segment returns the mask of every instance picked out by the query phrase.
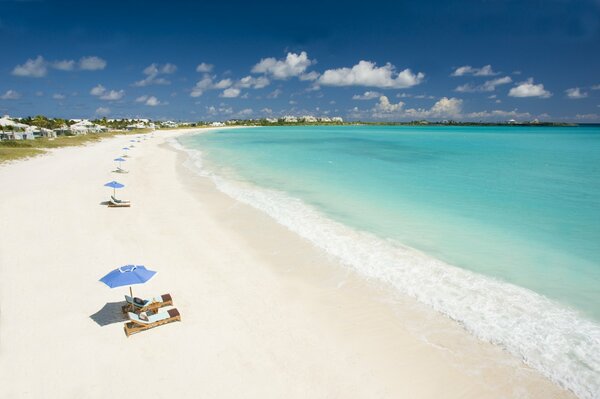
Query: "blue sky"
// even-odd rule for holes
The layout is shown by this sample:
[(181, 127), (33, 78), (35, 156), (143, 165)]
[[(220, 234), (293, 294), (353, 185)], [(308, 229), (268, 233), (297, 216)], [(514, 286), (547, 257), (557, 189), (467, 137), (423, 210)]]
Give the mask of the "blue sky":
[(0, 112), (18, 116), (41, 114), (60, 117), (148, 117), (156, 119), (209, 120), (289, 115), (341, 116), (347, 119), (378, 120), (446, 119), (471, 120), (538, 119), (560, 121), (600, 122), (600, 0), (440, 1), (333, 2), (233, 1), (210, 2), (174, 1), (26, 1), (0, 0)]

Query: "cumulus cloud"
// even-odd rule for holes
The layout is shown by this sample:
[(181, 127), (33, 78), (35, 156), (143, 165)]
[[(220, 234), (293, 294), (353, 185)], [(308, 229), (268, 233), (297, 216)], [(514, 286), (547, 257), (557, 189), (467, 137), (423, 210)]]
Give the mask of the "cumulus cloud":
[(580, 99), (588, 97), (588, 93), (586, 92), (582, 92), (580, 88), (578, 87), (574, 87), (576, 88), (570, 88), (566, 90), (565, 91), (566, 96), (570, 99)]
[(228, 79), (223, 79), (213, 84), (212, 88), (217, 89), (224, 89), (230, 87), (233, 83), (231, 79), (227, 78)]
[(7, 90), (4, 94), (0, 96), (0, 99), (5, 100), (15, 100), (21, 98), (21, 94), (14, 90)]
[(249, 88), (260, 89), (265, 87), (269, 85), (270, 83), (269, 79), (263, 76), (255, 78), (251, 76), (247, 76), (240, 79), (237, 86), (243, 88)]
[(485, 111), (473, 112), (466, 115), (465, 116), (470, 119), (492, 119), (496, 120), (509, 119), (526, 119), (531, 118), (531, 114), (527, 112), (518, 112), (516, 109), (511, 111), (499, 110)]
[(220, 97), (227, 98), (234, 98), (238, 97), (240, 93), (240, 89), (236, 88), (227, 88), (229, 89), (225, 89), (220, 96)]
[(167, 85), (172, 83), (161, 75), (173, 74), (177, 69), (176, 65), (168, 63), (161, 65), (153, 63), (142, 71), (144, 75), (147, 75), (144, 79), (134, 82), (133, 86), (139, 87), (143, 87), (151, 85)]
[[(265, 58), (261, 59), (251, 70), (252, 73), (261, 73), (269, 75), (278, 80), (282, 80), (303, 75), (307, 68), (316, 62), (309, 59), (307, 53), (303, 51), (299, 54), (289, 52), (284, 60), (278, 60), (273, 57)], [(312, 77), (315, 75), (304, 75), (307, 76)]]
[(596, 85), (594, 85), (590, 88), (593, 90), (600, 90), (600, 84)]
[(512, 79), (508, 76), (503, 77), (485, 81), (483, 84), (474, 86), (468, 83), (457, 87), (454, 91), (461, 92), (490, 92), (495, 90), (497, 86), (512, 83)]
[(269, 114), (269, 115), (273, 113), (273, 110), (270, 108), (265, 108), (261, 109), (261, 111), (263, 114)]
[(319, 73), (315, 71), (311, 71), (311, 72), (299, 75), (299, 79), (303, 81), (313, 81), (319, 78), (320, 74)]
[(461, 117), (462, 105), (462, 100), (457, 98), (450, 98), (444, 97), (434, 103), (430, 109), (418, 108), (419, 109), (412, 108), (406, 109), (403, 102), (395, 103), (390, 103), (389, 99), (385, 96), (381, 96), (379, 101), (373, 109), (372, 116), (376, 118), (388, 118), (392, 117), (401, 118), (436, 118), (453, 117), (457, 118)]
[(102, 70), (106, 67), (107, 63), (104, 59), (96, 56), (90, 56), (86, 57), (82, 57), (79, 61), (79, 68), (82, 70), (94, 71), (97, 70)]
[(382, 94), (376, 91), (367, 91), (362, 94), (357, 94), (352, 97), (353, 100), (369, 100), (381, 97), (383, 95)]
[(15, 66), (12, 72), (14, 76), (33, 77), (38, 78), (46, 76), (49, 67), (61, 71), (73, 71), (77, 69), (87, 71), (91, 71), (103, 69), (106, 67), (106, 61), (96, 56), (83, 57), (77, 62), (73, 60), (59, 60), (50, 62), (45, 60), (41, 55), (34, 59), (28, 59), (24, 64)]
[(470, 75), (477, 76), (493, 76), (499, 74), (493, 71), (491, 65), (486, 65), (480, 68), (476, 68), (466, 65), (467, 66), (462, 66), (455, 69), (455, 71), (450, 75), (455, 77), (460, 76)]
[(214, 65), (203, 62), (196, 67), (196, 71), (198, 72), (207, 73), (212, 71), (214, 67)]
[(16, 76), (40, 78), (46, 76), (47, 70), (46, 62), (42, 56), (38, 56), (37, 58), (33, 59), (28, 59), (24, 64), (15, 66), (12, 72), (12, 74)]
[(52, 98), (58, 100), (62, 100), (66, 98), (67, 97), (63, 94), (59, 93), (54, 93), (56, 94), (53, 94)]
[(518, 85), (510, 89), (508, 95), (512, 97), (524, 98), (525, 97), (531, 97), (548, 98), (552, 96), (552, 93), (544, 89), (544, 84), (534, 84), (533, 78), (529, 78), (527, 81), (519, 83)]
[(96, 109), (95, 113), (99, 116), (106, 116), (110, 114), (110, 109), (107, 107), (100, 107)]
[(319, 78), (317, 82), (322, 85), (333, 86), (361, 86), (385, 88), (408, 88), (420, 84), (423, 80), (425, 76), (422, 72), (415, 74), (408, 68), (396, 74), (395, 68), (392, 64), (388, 63), (381, 67), (377, 67), (375, 63), (362, 60), (351, 68), (343, 68), (326, 70)]
[(71, 71), (75, 69), (76, 64), (74, 60), (61, 60), (57, 61), (54, 61), (51, 66), (55, 69), (65, 71)]
[(588, 114), (578, 114), (576, 115), (576, 119), (581, 120), (598, 120), (600, 119), (600, 115), (594, 113), (590, 113)]
[(148, 106), (157, 106), (161, 104), (161, 102), (154, 96), (149, 96), (145, 102), (145, 104)]
[(379, 101), (375, 107), (378, 112), (387, 113), (392, 113), (400, 111), (403, 107), (404, 106), (404, 102), (399, 102), (395, 104), (390, 102), (387, 96), (380, 96)]
[(98, 96), (102, 95), (106, 90), (106, 88), (100, 84), (98, 84), (98, 85), (92, 88), (90, 92), (91, 95)]
[(108, 90), (100, 84), (97, 85), (90, 90), (90, 94), (94, 96), (98, 97), (103, 100), (112, 101), (120, 100), (125, 94), (125, 90)]
[(236, 113), (238, 114), (235, 114), (239, 117), (247, 117), (253, 114), (253, 109), (249, 108), (245, 108), (247, 109), (243, 109)]

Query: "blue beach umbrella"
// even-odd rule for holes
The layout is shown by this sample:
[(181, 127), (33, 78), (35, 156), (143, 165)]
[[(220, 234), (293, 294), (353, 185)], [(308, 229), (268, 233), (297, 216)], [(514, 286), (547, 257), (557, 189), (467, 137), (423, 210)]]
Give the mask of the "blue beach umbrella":
[(116, 196), (116, 189), (119, 189), (125, 187), (124, 185), (115, 181), (111, 181), (111, 182), (105, 184), (104, 186), (113, 188), (113, 196)]
[[(128, 151), (131, 149), (127, 147), (123, 147), (122, 149), (126, 151)], [(123, 155), (123, 157), (128, 157), (128, 155)]]
[(108, 287), (113, 288), (124, 286), (129, 286), (131, 298), (133, 297), (131, 285), (143, 284), (152, 278), (157, 273), (148, 269), (142, 265), (125, 265), (113, 270), (100, 279), (99, 281), (107, 285)]
[(114, 159), (114, 161), (119, 162), (118, 168), (121, 168), (121, 162), (127, 161), (123, 158), (119, 157), (119, 158)]

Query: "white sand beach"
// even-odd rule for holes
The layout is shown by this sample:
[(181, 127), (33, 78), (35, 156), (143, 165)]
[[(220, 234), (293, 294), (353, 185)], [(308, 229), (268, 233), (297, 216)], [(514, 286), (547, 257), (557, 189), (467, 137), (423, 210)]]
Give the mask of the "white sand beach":
[[(359, 278), (310, 244), (264, 214), (230, 198), (184, 165), (188, 155), (172, 148), (166, 140), (185, 131), (157, 131), (154, 137), (135, 144), (123, 166), (129, 174), (115, 174), (113, 159), (122, 154), (121, 148), (133, 137), (126, 135), (83, 147), (58, 149), (47, 155), (0, 166), (0, 398), (118, 398), (127, 395), (150, 398), (568, 398), (573, 396), (501, 349), (470, 336), (458, 324), (409, 299), (396, 298), (383, 287)], [(147, 297), (170, 293), (183, 320), (127, 337), (121, 321), (114, 322), (127, 287), (110, 289), (97, 280), (116, 267), (131, 263), (144, 265), (159, 272), (148, 284), (133, 286), (135, 296)], [(103, 184), (114, 179), (126, 185), (117, 195), (133, 202), (131, 208), (113, 209), (101, 204), (113, 192)]]

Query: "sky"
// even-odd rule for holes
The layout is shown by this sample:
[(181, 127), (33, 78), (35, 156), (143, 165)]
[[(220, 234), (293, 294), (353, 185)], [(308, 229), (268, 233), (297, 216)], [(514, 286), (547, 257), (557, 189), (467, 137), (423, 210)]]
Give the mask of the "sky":
[(20, 117), (39, 114), (70, 118), (120, 118), (145, 117), (159, 120), (204, 121), (296, 115), (340, 116), (347, 120), (394, 121), (421, 120), (505, 121), (511, 119), (568, 122), (600, 122), (600, 0), (513, 0), (329, 1), (155, 1), (49, 1), (0, 0), (0, 113)]

